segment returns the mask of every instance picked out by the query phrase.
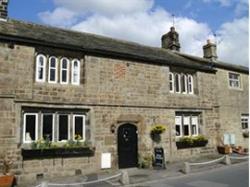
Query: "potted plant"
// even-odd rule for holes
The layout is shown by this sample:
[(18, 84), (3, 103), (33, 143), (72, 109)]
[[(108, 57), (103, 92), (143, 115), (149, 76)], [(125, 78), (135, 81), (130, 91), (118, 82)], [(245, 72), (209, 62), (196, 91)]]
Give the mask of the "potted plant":
[(155, 124), (157, 125), (152, 126), (150, 133), (151, 138), (154, 142), (159, 143), (160, 143), (161, 139), (161, 135), (166, 129), (167, 128), (163, 125)]
[(142, 169), (149, 168), (152, 166), (152, 157), (149, 153), (149, 155), (141, 157), (139, 157), (139, 164), (138, 162), (139, 168), (144, 168)]
[(7, 154), (2, 154), (1, 156), (0, 154), (0, 159), (2, 167), (2, 176), (0, 173), (0, 187), (13, 187), (11, 186), (15, 185), (15, 177), (14, 175), (10, 173), (10, 170), (13, 164), (13, 159)]

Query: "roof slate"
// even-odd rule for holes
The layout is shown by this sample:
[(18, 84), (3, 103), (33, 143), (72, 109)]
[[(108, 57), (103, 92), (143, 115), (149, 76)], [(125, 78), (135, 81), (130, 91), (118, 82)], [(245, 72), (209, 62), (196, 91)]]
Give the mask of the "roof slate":
[(111, 56), (117, 58), (131, 59), (134, 60), (145, 61), (149, 63), (165, 64), (169, 65), (201, 70), (202, 71), (214, 72), (215, 71), (211, 65), (211, 63), (201, 63), (197, 60), (191, 59), (185, 57), (168, 50), (160, 48), (145, 46), (137, 43), (120, 40), (82, 32), (78, 32), (64, 29), (41, 25), (15, 20), (10, 19), (6, 22), (2, 21), (0, 23), (0, 40), (31, 45), (31, 46), (36, 45), (49, 46), (81, 51), (87, 54), (88, 53), (95, 54), (103, 56)]

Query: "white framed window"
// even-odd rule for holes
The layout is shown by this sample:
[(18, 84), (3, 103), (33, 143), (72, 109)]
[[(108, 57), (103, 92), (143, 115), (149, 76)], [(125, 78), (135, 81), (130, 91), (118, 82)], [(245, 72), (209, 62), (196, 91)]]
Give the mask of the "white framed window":
[(191, 119), (191, 130), (192, 136), (197, 136), (199, 134), (198, 131), (199, 130), (198, 127), (198, 116), (192, 116)]
[(77, 140), (77, 139), (81, 141), (85, 141), (85, 116), (83, 115), (73, 115), (73, 140)]
[(172, 94), (174, 91), (174, 84), (175, 86), (174, 79), (174, 74), (170, 72), (169, 75), (169, 90)]
[(188, 81), (188, 92), (189, 94), (193, 94), (193, 76), (192, 75), (188, 75), (187, 77), (188, 79), (187, 83)]
[(175, 84), (175, 92), (177, 93), (181, 93), (181, 85), (180, 74), (177, 74), (176, 72), (174, 80)]
[(240, 74), (229, 72), (229, 76), (228, 74), (229, 78), (229, 87), (234, 88), (240, 88), (241, 87), (240, 78)]
[(26, 143), (30, 143), (34, 141), (38, 140), (38, 114), (36, 113), (26, 113), (24, 114), (23, 127), (23, 142)]
[(242, 129), (248, 129), (249, 127), (249, 114), (242, 114), (241, 117), (241, 123)]
[(79, 85), (80, 83), (80, 61), (76, 59), (75, 58), (72, 62), (72, 65), (71, 72), (72, 70), (71, 75), (71, 80), (73, 85)]
[(184, 94), (188, 93), (187, 92), (187, 76), (184, 74), (182, 74), (181, 77), (181, 92)]
[(54, 114), (48, 114), (50, 113), (46, 114), (47, 113), (43, 114), (42, 115), (42, 136), (44, 140), (47, 139), (48, 139), (53, 142), (54, 140), (54, 130), (55, 132), (54, 128), (55, 120)]
[(182, 129), (182, 116), (176, 116), (175, 119), (175, 127), (176, 137), (181, 137), (182, 135), (183, 130)]
[(60, 83), (63, 84), (68, 84), (69, 82), (69, 60), (66, 58), (62, 58), (60, 64)]
[(59, 114), (58, 117), (58, 141), (65, 141), (70, 140), (70, 120), (69, 115), (65, 114)]
[(58, 73), (57, 66), (58, 66), (57, 63), (58, 65), (57, 61), (58, 61), (56, 57), (50, 57), (49, 60), (49, 66), (48, 81), (50, 83), (57, 83), (57, 71)]
[(36, 61), (36, 82), (45, 82), (46, 78), (46, 66), (47, 60), (45, 56), (41, 54), (39, 54), (38, 56), (37, 54)]
[[(69, 109), (62, 113), (62, 110), (47, 109), (47, 108), (42, 109), (38, 109), (32, 108), (34, 109), (25, 109), (23, 116), (22, 135), (22, 143), (31, 143), (40, 139), (47, 139), (51, 142), (59, 142), (64, 143), (69, 140), (77, 140), (84, 141), (91, 136), (89, 136), (90, 130), (88, 127), (89, 124), (86, 123), (86, 113), (82, 111), (74, 112), (76, 111), (70, 111)], [(75, 135), (78, 135), (77, 139)], [(86, 128), (88, 129), (86, 132)]]
[(199, 135), (199, 114), (193, 113), (185, 113), (187, 112), (182, 113), (178, 112), (175, 117), (175, 126), (176, 136), (177, 138), (187, 136), (195, 136)]

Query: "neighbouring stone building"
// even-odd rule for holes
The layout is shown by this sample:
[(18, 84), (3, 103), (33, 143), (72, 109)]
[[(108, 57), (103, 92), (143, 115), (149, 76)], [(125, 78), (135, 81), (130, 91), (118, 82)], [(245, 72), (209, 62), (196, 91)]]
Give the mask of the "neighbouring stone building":
[[(150, 132), (153, 125), (160, 124), (166, 127), (166, 131), (162, 133), (160, 146), (164, 148), (165, 159), (170, 162), (198, 156), (216, 153), (216, 147), (222, 141), (248, 147), (248, 138), (243, 137), (243, 131), (248, 131), (248, 68), (229, 64), (217, 60), (216, 45), (209, 42), (204, 47), (204, 58), (197, 57), (181, 53), (177, 32), (172, 27), (170, 32), (162, 37), (162, 48), (155, 48), (91, 34), (77, 32), (7, 19), (7, 1), (1, 1), (3, 5), (0, 11), (0, 127), (0, 153), (8, 153), (15, 161), (12, 170), (17, 177), (19, 183), (32, 182), (40, 178), (46, 178), (94, 172), (106, 168), (115, 169), (119, 168), (136, 167), (139, 159), (149, 155), (153, 155), (156, 144), (151, 139)], [(63, 153), (40, 151), (31, 148), (38, 145), (41, 138), (47, 138), (51, 143), (64, 144), (78, 142), (85, 142), (87, 147), (78, 155), (71, 152)], [(177, 143), (181, 137), (203, 135), (208, 138), (208, 144), (203, 147), (195, 147), (184, 149), (177, 149)]]

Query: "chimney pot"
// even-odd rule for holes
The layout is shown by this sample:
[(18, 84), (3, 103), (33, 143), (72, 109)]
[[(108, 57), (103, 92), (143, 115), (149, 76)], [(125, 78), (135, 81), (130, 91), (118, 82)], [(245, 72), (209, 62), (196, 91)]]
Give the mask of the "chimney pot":
[(208, 59), (212, 61), (216, 61), (218, 57), (217, 54), (217, 48), (216, 44), (212, 43), (208, 38), (207, 43), (207, 44), (203, 46), (203, 50), (204, 58)]
[(171, 27), (169, 32), (163, 35), (161, 39), (162, 41), (162, 48), (167, 49), (173, 50), (176, 51), (180, 51), (179, 35), (175, 30), (175, 28), (173, 27)]

